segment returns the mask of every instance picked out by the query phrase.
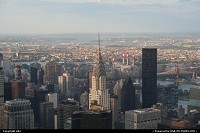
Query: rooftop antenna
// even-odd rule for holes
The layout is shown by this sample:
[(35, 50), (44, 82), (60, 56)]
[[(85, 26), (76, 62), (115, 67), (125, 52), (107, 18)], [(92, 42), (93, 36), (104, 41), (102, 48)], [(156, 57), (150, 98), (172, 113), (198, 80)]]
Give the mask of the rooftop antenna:
[(98, 31), (98, 39), (99, 51), (100, 53), (100, 36)]

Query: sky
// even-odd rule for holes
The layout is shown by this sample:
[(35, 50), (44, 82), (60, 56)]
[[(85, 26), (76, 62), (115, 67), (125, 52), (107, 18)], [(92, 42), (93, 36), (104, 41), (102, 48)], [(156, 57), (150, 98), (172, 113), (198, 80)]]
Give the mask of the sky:
[(187, 33), (196, 32), (200, 32), (200, 0), (0, 0), (0, 34), (52, 34), (75, 33), (95, 33), (100, 32), (119, 33), (123, 32), (138, 33), (149, 33), (182, 32)]

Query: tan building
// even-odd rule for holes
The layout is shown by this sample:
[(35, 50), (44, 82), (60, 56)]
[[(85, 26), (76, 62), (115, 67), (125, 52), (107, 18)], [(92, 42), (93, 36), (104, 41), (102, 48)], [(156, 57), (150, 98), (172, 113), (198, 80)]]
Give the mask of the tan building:
[(145, 109), (130, 110), (125, 112), (125, 129), (157, 129), (157, 124), (160, 123), (161, 123), (161, 111), (159, 109), (147, 108), (143, 108)]

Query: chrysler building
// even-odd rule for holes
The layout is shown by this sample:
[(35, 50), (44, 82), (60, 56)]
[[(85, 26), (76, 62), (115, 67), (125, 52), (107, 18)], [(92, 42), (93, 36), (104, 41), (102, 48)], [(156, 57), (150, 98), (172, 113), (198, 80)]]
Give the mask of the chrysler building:
[(100, 38), (98, 38), (99, 40), (99, 45), (98, 54), (96, 59), (94, 63), (93, 69), (92, 82), (92, 88), (90, 88), (89, 99), (89, 109), (91, 109), (91, 105), (97, 105), (102, 106), (103, 110), (109, 110), (110, 108), (110, 94), (108, 93), (108, 89), (106, 87), (106, 73), (104, 65), (101, 54), (100, 47)]

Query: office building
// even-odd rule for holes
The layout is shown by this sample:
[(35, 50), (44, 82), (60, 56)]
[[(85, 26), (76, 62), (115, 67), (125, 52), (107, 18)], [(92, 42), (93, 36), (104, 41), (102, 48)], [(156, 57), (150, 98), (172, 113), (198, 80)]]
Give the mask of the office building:
[(15, 76), (15, 80), (22, 80), (21, 67), (20, 65), (16, 64), (15, 65), (14, 72)]
[(61, 74), (61, 69), (62, 71), (61, 67), (62, 69), (61, 65), (58, 64), (53, 62), (49, 62), (45, 65), (44, 70), (44, 80), (45, 84), (47, 82), (54, 84), (58, 84), (58, 76), (62, 75)]
[(38, 71), (37, 73), (38, 69), (35, 67), (31, 66), (30, 69), (30, 74), (31, 78), (30, 82), (35, 84), (36, 86), (38, 83), (38, 78), (37, 80), (38, 76)]
[(157, 124), (160, 123), (161, 123), (161, 111), (157, 109), (149, 108), (143, 108), (145, 109), (130, 110), (125, 112), (125, 129), (157, 129)]
[(33, 109), (31, 107), (31, 102), (29, 100), (21, 99), (13, 99), (15, 100), (7, 101), (6, 102), (4, 106), (4, 118), (5, 122), (4, 129), (34, 129), (34, 118)]
[(54, 129), (54, 112), (53, 103), (49, 102), (43, 102), (41, 103), (40, 104), (40, 129)]
[(56, 116), (57, 120), (55, 122), (57, 129), (68, 129), (69, 123), (69, 119), (71, 119), (71, 116), (73, 112), (78, 111), (79, 111), (79, 104), (78, 102), (73, 100), (74, 99), (69, 99), (67, 100), (63, 100), (61, 104), (58, 104), (58, 108), (55, 110), (57, 110), (56, 113), (57, 111)]
[(20, 80), (13, 80), (12, 83), (12, 99), (24, 99), (25, 97), (25, 82)]
[(142, 107), (145, 108), (149, 108), (155, 104), (157, 103), (157, 49), (155, 48), (142, 48)]
[(135, 86), (134, 88), (133, 83), (130, 77), (129, 76), (128, 80), (126, 80), (122, 87), (121, 96), (121, 110), (125, 115), (125, 111), (134, 110), (135, 108), (136, 99), (135, 94)]
[[(0, 106), (2, 106), (4, 104), (4, 72), (3, 72), (3, 67), (2, 66), (0, 66)], [(1, 55), (0, 55), (1, 56)], [(1, 57), (0, 58), (1, 58)]]
[(7, 101), (12, 100), (12, 82), (4, 82), (4, 102)]
[(164, 86), (158, 85), (157, 88), (157, 102), (159, 103), (163, 103), (163, 106), (167, 107), (168, 109), (172, 109), (172, 110), (178, 107), (178, 86), (177, 86), (173, 84), (168, 84), (170, 85)]
[(53, 103), (53, 107), (55, 110), (58, 106), (58, 94), (56, 93), (48, 93), (47, 96), (47, 100), (48, 102), (52, 102)]

